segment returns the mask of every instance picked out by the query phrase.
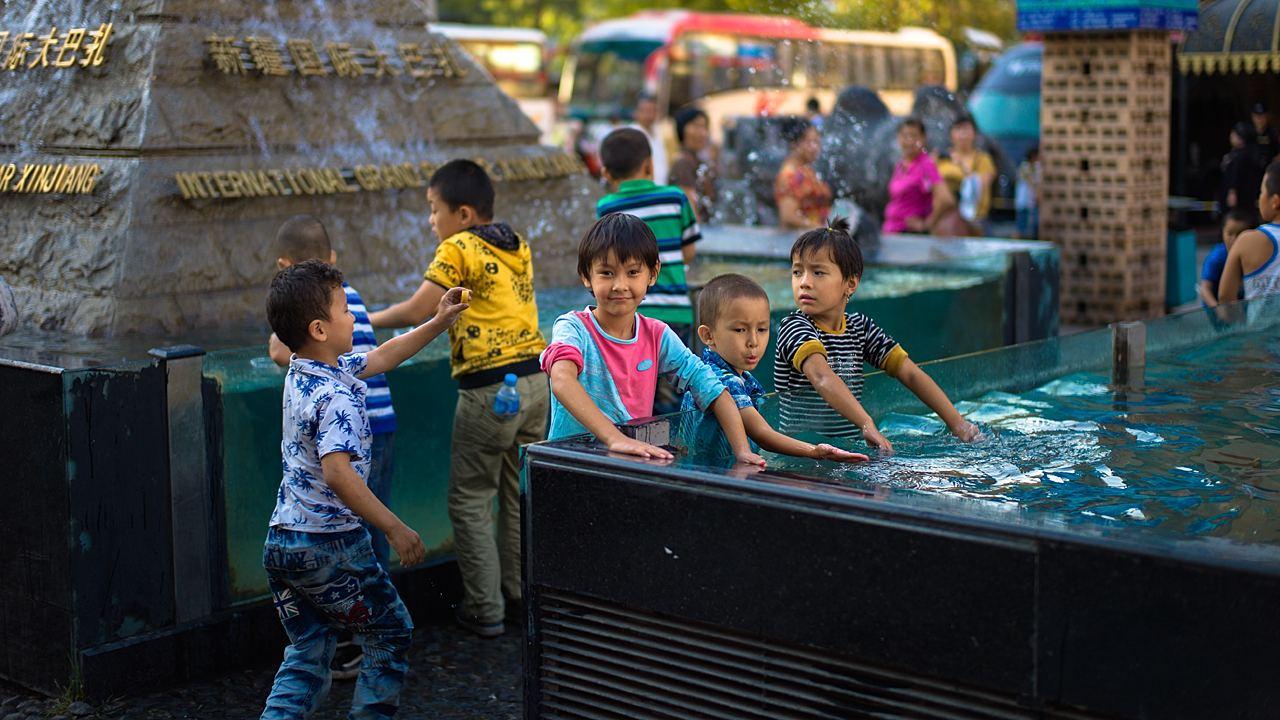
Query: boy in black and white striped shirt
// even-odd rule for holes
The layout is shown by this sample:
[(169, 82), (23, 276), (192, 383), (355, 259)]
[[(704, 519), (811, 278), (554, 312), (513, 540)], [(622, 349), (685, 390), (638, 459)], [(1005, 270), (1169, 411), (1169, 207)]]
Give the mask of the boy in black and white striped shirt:
[(966, 442), (981, 438), (977, 427), (963, 418), (936, 383), (908, 357), (906, 351), (864, 314), (845, 312), (846, 305), (859, 284), (863, 270), (863, 257), (845, 219), (836, 219), (829, 227), (805, 232), (791, 248), (793, 294), (799, 309), (783, 318), (780, 324), (775, 361), (775, 386), (779, 394), (782, 432), (811, 431), (833, 437), (855, 437), (860, 433), (869, 445), (884, 452), (892, 452), (892, 444), (882, 435), (859, 401), (863, 386), (863, 363), (869, 364), (898, 379), (942, 418), (952, 433)]

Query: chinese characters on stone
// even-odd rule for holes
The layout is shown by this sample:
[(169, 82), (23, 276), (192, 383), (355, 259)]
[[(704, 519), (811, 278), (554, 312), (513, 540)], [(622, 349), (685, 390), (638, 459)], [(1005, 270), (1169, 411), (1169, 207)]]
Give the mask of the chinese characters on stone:
[(241, 38), (211, 34), (205, 38), (207, 64), (215, 71), (225, 75), (239, 75), (362, 78), (396, 77), (403, 75), (411, 79), (436, 78), (461, 78), (466, 76), (466, 68), (455, 58), (448, 45), (434, 40), (427, 43), (406, 42), (396, 44), (393, 63), (390, 51), (382, 51), (372, 40), (358, 46), (347, 42), (324, 42), (322, 51), (311, 39), (288, 39), (282, 44), (275, 39), (252, 36)]
[(97, 29), (77, 28), (68, 29), (60, 33), (56, 25), (51, 27), (47, 33), (39, 35), (35, 32), (22, 32), (0, 31), (0, 71), (21, 71), (40, 67), (69, 68), (86, 68), (101, 66), (105, 59), (105, 51), (113, 30), (113, 23), (103, 23)]

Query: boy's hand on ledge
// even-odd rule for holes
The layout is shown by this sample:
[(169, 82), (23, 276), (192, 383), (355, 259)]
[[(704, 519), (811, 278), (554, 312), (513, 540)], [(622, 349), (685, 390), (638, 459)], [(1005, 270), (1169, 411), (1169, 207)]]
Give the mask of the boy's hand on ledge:
[(828, 460), (847, 463), (856, 462), (866, 462), (870, 458), (865, 454), (848, 451), (829, 444), (817, 444), (814, 449), (814, 453), (813, 457), (816, 459)]
[(762, 467), (766, 466), (766, 460), (761, 456), (751, 451), (735, 452), (735, 458), (737, 462), (741, 464)]
[(612, 440), (607, 443), (607, 448), (613, 452), (653, 459), (669, 460), (675, 458), (671, 453), (657, 446), (620, 435), (617, 439)]
[(425, 560), (425, 548), (418, 533), (402, 523), (399, 527), (386, 534), (388, 542), (395, 551), (400, 560), (402, 567), (413, 567)]
[(889, 440), (884, 436), (872, 425), (862, 429), (863, 438), (870, 447), (879, 451), (884, 455), (893, 455), (893, 447)]
[(456, 322), (458, 315), (469, 307), (468, 301), (470, 297), (470, 291), (460, 287), (455, 287), (444, 293), (437, 308), (436, 317), (450, 327)]
[(983, 440), (984, 437), (978, 427), (973, 423), (963, 419), (958, 425), (950, 429), (952, 434), (964, 442), (975, 442)]

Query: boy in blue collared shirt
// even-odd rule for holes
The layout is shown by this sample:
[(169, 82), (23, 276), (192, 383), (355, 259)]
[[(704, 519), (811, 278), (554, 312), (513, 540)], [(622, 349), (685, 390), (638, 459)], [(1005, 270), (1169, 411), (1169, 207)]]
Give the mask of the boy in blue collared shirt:
[(385, 373), (406, 361), (447, 328), (466, 307), (459, 287), (446, 292), (432, 320), (366, 353), (351, 353), (354, 319), (349, 310), (340, 270), (312, 259), (281, 270), (272, 281), (267, 304), (268, 321), (278, 340), (293, 351), (283, 394), (282, 479), (264, 550), (264, 563), (277, 612), (290, 641), (261, 718), (265, 719), (307, 717), (316, 709), (331, 684), (329, 667), (340, 630), (352, 630), (365, 651), (352, 703), (352, 717), (391, 717), (398, 705), (412, 634), (412, 622), (385, 568), (375, 559), (364, 521), (382, 530), (404, 566), (416, 565), (426, 555), (420, 536), (383, 505), (367, 486), (373, 437), (367, 413), (367, 386), (361, 378)]
[[(698, 336), (705, 346), (701, 359), (716, 373), (739, 409), (753, 452), (762, 449), (782, 454), (847, 462), (866, 461), (867, 455), (846, 451), (828, 444), (813, 445), (790, 437), (774, 430), (759, 411), (764, 401), (765, 390), (749, 371), (757, 366), (768, 343), (771, 321), (769, 299), (763, 288), (748, 277), (737, 274), (725, 274), (712, 279), (702, 289), (698, 300), (699, 319)], [(694, 430), (694, 451), (715, 463), (721, 463), (732, 455), (717, 422), (705, 417)], [(682, 411), (698, 410), (693, 395), (685, 395)], [(691, 413), (686, 418), (698, 417)]]

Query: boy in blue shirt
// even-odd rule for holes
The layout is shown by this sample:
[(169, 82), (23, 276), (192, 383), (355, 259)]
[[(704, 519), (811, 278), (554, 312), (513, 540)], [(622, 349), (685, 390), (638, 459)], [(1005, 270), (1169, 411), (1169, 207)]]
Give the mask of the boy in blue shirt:
[[(389, 384), (385, 375), (379, 374), (365, 379), (367, 413), (373, 434), (368, 486), (382, 504), (391, 507), (391, 486), (394, 469), (394, 434), (396, 423)], [(280, 270), (307, 260), (319, 260), (337, 266), (337, 256), (324, 226), (317, 218), (304, 214), (291, 217), (278, 229), (275, 240), (276, 268)], [(352, 352), (367, 353), (376, 347), (377, 343), (367, 310), (359, 293), (345, 280), (343, 286), (354, 321)], [(360, 648), (344, 636), (337, 645), (331, 665), (333, 680), (348, 680), (357, 676), (362, 659)], [(390, 549), (385, 535), (373, 525), (363, 523), (369, 532), (375, 556), (385, 568), (389, 568)], [(273, 333), (269, 340), (269, 356), (279, 366), (289, 368), (291, 352)]]
[(1208, 308), (1218, 307), (1217, 297), (1220, 282), (1226, 263), (1230, 248), (1241, 233), (1257, 225), (1257, 215), (1250, 210), (1238, 207), (1228, 211), (1224, 218), (1222, 230), (1223, 242), (1215, 245), (1204, 261), (1198, 291), (1203, 305)]
[[(764, 389), (751, 372), (758, 366), (769, 340), (771, 320), (769, 299), (764, 289), (752, 279), (739, 274), (724, 274), (714, 278), (704, 286), (698, 298), (699, 318), (698, 336), (705, 346), (700, 359), (715, 372), (740, 412), (745, 430), (754, 450), (761, 448), (781, 454), (846, 462), (867, 461), (867, 455), (847, 451), (828, 444), (810, 444), (775, 431), (759, 411), (765, 400)], [(691, 394), (685, 394), (683, 408), (686, 419), (697, 423), (692, 430), (695, 452), (721, 465), (731, 456), (727, 440), (716, 421), (689, 411), (700, 409)]]
[(367, 412), (367, 386), (361, 378), (385, 373), (403, 363), (451, 325), (466, 307), (459, 287), (447, 292), (432, 320), (366, 353), (351, 353), (355, 317), (350, 312), (341, 272), (331, 265), (312, 259), (281, 270), (271, 283), (267, 304), (268, 321), (278, 340), (293, 351), (283, 393), (282, 479), (264, 548), (264, 563), (277, 612), (290, 641), (261, 717), (265, 719), (308, 717), (327, 693), (331, 680), (329, 667), (340, 630), (353, 631), (365, 651), (353, 698), (351, 717), (391, 717), (398, 706), (412, 635), (413, 624), (384, 566), (376, 560), (363, 520), (383, 531), (405, 567), (419, 563), (426, 553), (419, 535), (400, 520), (367, 487), (373, 436)]

